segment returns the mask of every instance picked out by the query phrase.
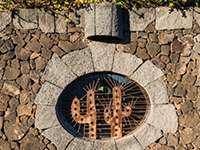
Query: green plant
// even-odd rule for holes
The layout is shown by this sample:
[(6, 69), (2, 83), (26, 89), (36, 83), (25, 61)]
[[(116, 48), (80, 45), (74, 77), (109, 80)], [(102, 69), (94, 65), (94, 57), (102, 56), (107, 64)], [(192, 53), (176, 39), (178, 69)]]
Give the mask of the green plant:
[(200, 0), (0, 0), (0, 9), (3, 10), (15, 10), (19, 8), (42, 8), (50, 10), (54, 10), (59, 11), (64, 9), (65, 10), (76, 9), (86, 7), (90, 4), (93, 3), (100, 3), (106, 1), (114, 3), (120, 6), (125, 8), (130, 9), (134, 7), (138, 8), (141, 7), (152, 7), (163, 6), (167, 6), (172, 8), (185, 9), (189, 7), (200, 6)]

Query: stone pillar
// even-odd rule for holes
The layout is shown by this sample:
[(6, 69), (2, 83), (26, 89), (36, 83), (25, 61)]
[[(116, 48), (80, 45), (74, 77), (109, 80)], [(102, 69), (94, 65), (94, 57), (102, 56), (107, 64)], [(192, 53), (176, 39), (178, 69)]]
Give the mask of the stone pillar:
[(108, 42), (112, 42), (123, 41), (124, 39), (124, 23), (123, 10), (115, 5), (110, 3), (103, 3), (99, 4), (94, 4), (90, 6), (87, 10), (86, 9), (84, 14), (85, 20), (85, 37), (91, 40), (98, 41)]

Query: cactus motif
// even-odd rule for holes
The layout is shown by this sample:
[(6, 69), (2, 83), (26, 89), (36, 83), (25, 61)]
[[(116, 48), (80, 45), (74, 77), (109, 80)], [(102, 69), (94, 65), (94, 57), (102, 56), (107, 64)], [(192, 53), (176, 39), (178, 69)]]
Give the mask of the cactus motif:
[(87, 111), (85, 115), (81, 115), (80, 112), (80, 101), (76, 96), (73, 100), (71, 107), (72, 116), (75, 121), (80, 124), (89, 124), (89, 138), (94, 139), (96, 139), (96, 115), (95, 98), (95, 93), (92, 89), (88, 91), (87, 92)]
[(132, 112), (132, 107), (130, 106), (126, 106), (124, 111), (122, 111), (121, 105), (122, 97), (121, 88), (117, 86), (116, 86), (112, 88), (113, 99), (111, 107), (112, 108), (106, 107), (104, 111), (104, 116), (105, 122), (111, 126), (111, 136), (115, 139), (122, 137), (122, 120), (126, 117), (130, 116)]

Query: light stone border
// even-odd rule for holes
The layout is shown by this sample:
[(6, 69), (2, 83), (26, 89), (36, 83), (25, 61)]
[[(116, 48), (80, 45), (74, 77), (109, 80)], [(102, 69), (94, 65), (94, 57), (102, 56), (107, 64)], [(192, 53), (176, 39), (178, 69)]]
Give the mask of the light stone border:
[[(179, 10), (178, 12), (175, 8), (171, 13), (170, 8), (166, 7), (159, 7), (155, 8), (144, 8), (136, 9), (136, 8), (129, 12), (130, 31), (144, 31), (151, 23), (155, 22), (155, 30), (166, 30), (187, 29), (191, 29), (194, 21), (200, 26), (200, 16), (199, 12), (200, 8), (196, 8), (189, 10), (185, 11), (185, 15)], [(35, 29), (41, 29), (42, 32), (47, 33), (67, 33), (67, 24), (66, 19), (63, 15), (67, 12), (62, 12), (59, 14), (53, 14), (50, 12), (46, 12), (42, 10), (36, 9), (20, 9), (17, 13), (13, 13), (9, 11), (0, 12), (0, 32), (4, 30), (6, 26), (13, 23), (14, 27), (17, 29), (24, 29), (28, 30)], [(97, 26), (101, 28), (105, 29), (105, 23), (94, 24), (94, 18), (88, 17), (88, 13), (82, 13), (85, 14), (81, 18), (81, 23), (78, 27), (84, 27), (86, 37), (94, 33), (94, 28), (91, 28), (91, 26)], [(103, 34), (105, 30), (96, 34)], [(121, 36), (121, 33), (114, 33), (120, 36)], [(107, 25), (110, 22), (106, 22)], [(88, 23), (84, 23), (87, 21)], [(88, 24), (89, 23), (89, 27)]]
[[(67, 54), (60, 59), (55, 53), (47, 66), (43, 75), (43, 79), (45, 81), (36, 97), (35, 102), (37, 105), (35, 125), (42, 133), (46, 137), (52, 141), (57, 146), (58, 150), (72, 150), (70, 149), (78, 150), (82, 149), (93, 150), (91, 149), (100, 150), (118, 150), (116, 149), (125, 150), (143, 150), (149, 145), (157, 140), (165, 134), (169, 132), (174, 133), (177, 131), (178, 124), (176, 111), (174, 106), (169, 103), (165, 82), (164, 73), (149, 61), (143, 62), (142, 60), (131, 54), (115, 51), (115, 44), (106, 44), (98, 42), (91, 42), (88, 48), (81, 50), (72, 52)], [(96, 72), (98, 71), (113, 71), (127, 76), (140, 84), (145, 89), (149, 96), (151, 107), (149, 112), (143, 124), (140, 126), (130, 134), (120, 139), (116, 140), (103, 141), (97, 140), (95, 141), (79, 139), (66, 132), (58, 122), (55, 112), (55, 106), (58, 98), (64, 87), (78, 77), (91, 72)]]

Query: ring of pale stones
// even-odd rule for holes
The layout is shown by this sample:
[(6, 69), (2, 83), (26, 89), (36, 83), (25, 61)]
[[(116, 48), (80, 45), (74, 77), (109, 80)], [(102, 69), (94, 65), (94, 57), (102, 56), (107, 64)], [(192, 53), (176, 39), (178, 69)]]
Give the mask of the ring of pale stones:
[[(40, 90), (36, 96), (35, 103), (37, 104), (37, 108), (35, 118), (35, 126), (41, 131), (42, 135), (52, 141), (56, 146), (58, 150), (72, 150), (70, 149), (79, 150), (84, 149), (91, 150), (113, 150), (117, 149), (124, 150), (144, 150), (146, 147), (160, 138), (167, 132), (174, 133), (177, 131), (178, 123), (175, 108), (169, 101), (163, 72), (149, 61), (143, 61), (132, 54), (116, 51), (115, 44), (102, 43), (98, 42), (91, 42), (88, 47), (88, 48), (71, 52), (65, 55), (60, 59), (55, 53), (47, 65), (42, 78), (45, 81)], [(150, 110), (143, 124), (140, 126), (130, 134), (117, 140), (111, 139), (106, 141), (96, 140), (95, 141), (80, 139), (71, 135), (62, 127), (57, 119), (55, 108), (56, 103), (59, 96), (65, 87), (67, 85), (78, 77), (91, 72), (98, 72), (101, 71), (110, 71), (122, 74), (139, 83), (146, 91), (150, 100)]]

